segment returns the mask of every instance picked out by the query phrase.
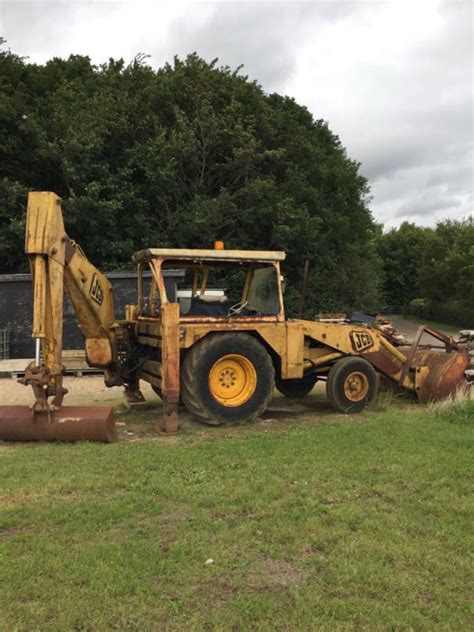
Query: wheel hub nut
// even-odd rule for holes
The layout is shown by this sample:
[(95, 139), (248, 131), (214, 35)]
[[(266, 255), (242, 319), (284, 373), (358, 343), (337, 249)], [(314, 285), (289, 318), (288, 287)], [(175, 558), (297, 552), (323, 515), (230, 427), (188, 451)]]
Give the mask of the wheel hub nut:
[(219, 379), (220, 383), (226, 388), (229, 388), (234, 385), (236, 380), (236, 376), (234, 371), (230, 369), (225, 369), (227, 370), (223, 371)]

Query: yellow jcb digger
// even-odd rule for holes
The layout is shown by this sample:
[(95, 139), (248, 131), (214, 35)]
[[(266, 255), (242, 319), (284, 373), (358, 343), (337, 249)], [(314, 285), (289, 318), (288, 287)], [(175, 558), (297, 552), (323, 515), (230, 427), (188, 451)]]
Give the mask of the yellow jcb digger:
[[(139, 381), (148, 381), (163, 400), (163, 417), (159, 425), (164, 432), (178, 431), (178, 403), (182, 403), (194, 415), (209, 424), (248, 422), (262, 414), (270, 402), (275, 387), (287, 397), (305, 397), (319, 380), (325, 382), (328, 399), (336, 410), (346, 413), (360, 413), (374, 397), (381, 377), (392, 385), (413, 392), (423, 402), (446, 397), (467, 383), (465, 373), (469, 365), (468, 349), (437, 330), (421, 326), (410, 346), (401, 346), (398, 339), (377, 325), (346, 321), (285, 319), (281, 267), (285, 252), (228, 250), (218, 241), (214, 249), (146, 249), (132, 255), (137, 268), (137, 304), (128, 305), (123, 319), (115, 319), (111, 283), (86, 257), (81, 248), (65, 232), (60, 199), (52, 192), (31, 192), (28, 199), (26, 249), (32, 274), (34, 293), (33, 337), (36, 342), (35, 360), (27, 367), (23, 383), (32, 387), (35, 397), (32, 407), (0, 406), (0, 440), (81, 439), (112, 441), (116, 435), (111, 407), (64, 407), (62, 352), (63, 289), (68, 293), (82, 331), (88, 365), (102, 369), (106, 386), (123, 386), (126, 400), (132, 405), (143, 401)], [(164, 284), (164, 270), (182, 270), (182, 279), (172, 297)], [(436, 340), (437, 349), (425, 342), (426, 335)]]

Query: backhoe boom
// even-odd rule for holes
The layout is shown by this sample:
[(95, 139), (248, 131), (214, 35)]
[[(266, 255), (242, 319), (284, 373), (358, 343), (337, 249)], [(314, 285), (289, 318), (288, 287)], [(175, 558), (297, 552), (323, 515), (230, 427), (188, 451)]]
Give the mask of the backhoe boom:
[[(32, 385), (35, 395), (34, 409), (38, 411), (59, 408), (66, 391), (62, 385), (63, 368), (62, 364), (63, 326), (63, 297), (65, 288), (74, 308), (85, 342), (86, 357), (89, 365), (107, 370), (117, 362), (117, 348), (115, 334), (116, 327), (113, 308), (112, 287), (109, 281), (87, 258), (82, 250), (65, 232), (60, 198), (51, 192), (30, 192), (28, 199), (25, 251), (28, 256), (33, 280), (33, 336), (36, 340), (35, 362), (29, 365), (23, 383)], [(52, 403), (48, 403), (48, 396), (54, 396)]]
[(74, 440), (80, 438), (109, 441), (113, 433), (113, 419), (110, 407), (81, 408), (60, 419), (60, 426), (53, 413), (61, 409), (64, 396), (68, 391), (63, 386), (64, 368), (62, 364), (63, 329), (63, 305), (65, 289), (71, 301), (84, 337), (87, 361), (90, 366), (102, 368), (108, 383), (119, 384), (120, 380), (114, 371), (117, 360), (116, 324), (113, 310), (112, 287), (107, 278), (89, 261), (80, 247), (65, 232), (60, 198), (52, 192), (30, 192), (28, 198), (25, 250), (28, 257), (33, 283), (33, 326), (32, 335), (35, 340), (35, 360), (29, 364), (20, 382), (33, 388), (35, 399), (32, 409), (33, 417), (38, 416), (35, 427), (29, 427), (24, 414), (17, 416), (20, 421), (18, 428), (28, 437), (36, 437), (41, 427), (45, 428), (45, 437)]

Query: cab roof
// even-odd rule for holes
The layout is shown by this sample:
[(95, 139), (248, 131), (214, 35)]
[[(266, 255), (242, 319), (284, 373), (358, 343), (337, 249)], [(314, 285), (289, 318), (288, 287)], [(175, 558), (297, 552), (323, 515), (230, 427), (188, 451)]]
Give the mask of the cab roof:
[(135, 252), (131, 259), (136, 263), (141, 263), (156, 258), (177, 261), (181, 260), (184, 261), (233, 261), (250, 262), (254, 261), (267, 262), (283, 261), (286, 257), (286, 253), (282, 251), (233, 250), (220, 249), (178, 249), (156, 248), (151, 248)]

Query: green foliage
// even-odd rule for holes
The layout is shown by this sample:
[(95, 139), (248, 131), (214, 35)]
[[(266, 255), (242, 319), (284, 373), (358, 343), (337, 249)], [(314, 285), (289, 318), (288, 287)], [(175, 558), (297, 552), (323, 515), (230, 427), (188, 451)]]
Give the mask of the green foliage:
[(21, 272), (27, 270), (27, 260), (24, 255), (20, 261), (17, 254), (23, 253), (24, 247), (25, 213), (18, 213), (18, 209), (25, 205), (27, 191), (27, 187), (14, 180), (7, 178), (0, 178), (0, 260), (2, 263), (2, 270), (6, 272), (12, 271)]
[(430, 317), (432, 306), (432, 301), (428, 299), (424, 299), (418, 298), (419, 299), (414, 299), (409, 302), (407, 312), (411, 315), (415, 316), (419, 318), (423, 318), (427, 319)]
[(446, 323), (469, 329), (474, 329), (474, 308), (472, 304), (472, 300), (467, 299), (463, 301), (450, 301), (442, 303), (433, 303), (430, 314), (430, 318), (437, 320), (441, 320)]
[(474, 223), (472, 219), (464, 221), (456, 221), (448, 220), (438, 223), (435, 229), (418, 227), (412, 224), (404, 223), (398, 228), (381, 235), (378, 244), (378, 250), (384, 263), (385, 284), (384, 291), (387, 303), (407, 305), (409, 313), (421, 317), (465, 327), (474, 327)]
[(368, 184), (358, 171), (359, 165), (348, 158), (339, 140), (322, 120), (314, 120), (310, 112), (292, 99), (275, 94), (266, 95), (259, 85), (235, 71), (206, 62), (194, 54), (156, 71), (149, 67), (141, 55), (128, 65), (117, 59), (96, 68), (87, 57), (71, 56), (66, 60), (54, 58), (44, 65), (29, 64), (9, 51), (0, 53), (0, 177), (5, 195), (0, 232), (0, 256), (3, 272), (16, 271), (24, 266), (20, 244), (27, 189), (53, 190), (63, 197), (67, 227), (71, 236), (83, 245), (91, 259), (105, 269), (127, 268), (132, 252), (147, 246), (210, 247), (216, 239), (223, 239), (228, 247), (282, 249), (287, 250), (288, 304), (290, 313), (298, 305), (304, 259), (311, 259), (310, 291), (307, 312), (375, 305), (379, 302), (379, 260), (375, 246), (376, 229), (367, 206)]
[(440, 222), (431, 234), (424, 247), (422, 265), (419, 277), (420, 288), (423, 295), (439, 303), (457, 300), (464, 301), (474, 309), (474, 221), (470, 219), (463, 222), (449, 221)]
[(436, 321), (464, 328), (470, 329), (474, 329), (474, 309), (468, 300), (461, 301), (459, 300), (449, 301), (441, 303), (432, 301), (428, 299), (416, 299), (411, 301), (408, 307), (408, 313), (422, 319)]
[(380, 236), (379, 243), (379, 252), (383, 261), (384, 279), (384, 293), (387, 304), (404, 305), (419, 295), (419, 272), (426, 243), (430, 236), (430, 229), (420, 227), (408, 222), (403, 222), (399, 228), (395, 228)]

